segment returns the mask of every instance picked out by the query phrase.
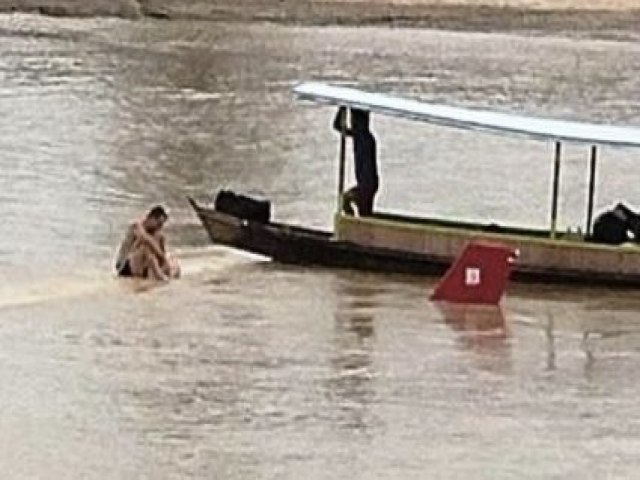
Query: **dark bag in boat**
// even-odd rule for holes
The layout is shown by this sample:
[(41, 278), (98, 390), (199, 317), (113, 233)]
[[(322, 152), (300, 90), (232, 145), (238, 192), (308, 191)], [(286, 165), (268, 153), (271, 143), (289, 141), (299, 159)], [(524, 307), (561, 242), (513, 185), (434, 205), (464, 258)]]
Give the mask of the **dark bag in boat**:
[(627, 223), (612, 211), (608, 211), (598, 216), (594, 223), (591, 240), (598, 243), (613, 245), (618, 245), (628, 241)]
[(640, 241), (640, 216), (622, 203), (618, 203), (614, 209), (603, 213), (595, 220), (593, 228), (592, 240), (599, 243), (618, 245), (630, 241), (629, 231), (633, 233), (633, 238), (636, 242)]
[(262, 223), (268, 223), (270, 219), (271, 209), (271, 204), (268, 200), (252, 198), (247, 196), (235, 193), (229, 190), (220, 190), (216, 196), (214, 204), (216, 210), (220, 212), (240, 218), (254, 221)]

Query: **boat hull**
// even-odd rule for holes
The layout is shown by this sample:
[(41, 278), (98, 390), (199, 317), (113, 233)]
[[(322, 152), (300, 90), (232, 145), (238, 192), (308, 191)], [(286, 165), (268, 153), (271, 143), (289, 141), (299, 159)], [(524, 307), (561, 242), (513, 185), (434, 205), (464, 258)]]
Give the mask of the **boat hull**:
[(448, 260), (434, 255), (414, 254), (407, 252), (397, 252), (382, 248), (372, 248), (343, 241), (336, 241), (332, 233), (295, 226), (275, 223), (263, 223), (245, 220), (218, 211), (211, 207), (203, 206), (190, 199), (191, 204), (212, 242), (267, 257), (275, 261), (291, 264), (323, 266), (420, 275), (438, 275), (444, 273), (450, 264)]
[(478, 238), (502, 242), (519, 250), (520, 258), (512, 275), (515, 280), (529, 282), (640, 287), (640, 249), (603, 246), (578, 242), (554, 241), (535, 235), (531, 236), (481, 232), (472, 229), (436, 226), (425, 224), (417, 226), (409, 222), (382, 220), (378, 218), (364, 219), (342, 215), (336, 216), (336, 234), (291, 225), (244, 220), (190, 200), (191, 204), (213, 242), (267, 257), (281, 263), (348, 268), (382, 272), (424, 275), (442, 275), (468, 242)]

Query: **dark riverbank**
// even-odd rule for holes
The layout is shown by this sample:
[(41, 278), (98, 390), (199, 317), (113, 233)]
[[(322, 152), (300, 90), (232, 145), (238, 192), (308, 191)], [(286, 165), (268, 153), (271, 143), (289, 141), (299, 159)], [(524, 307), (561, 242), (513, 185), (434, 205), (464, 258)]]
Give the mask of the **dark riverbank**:
[(85, 1), (61, 0), (0, 0), (0, 12), (9, 13), (13, 12), (32, 13), (37, 13), (54, 16), (93, 17), (106, 16), (110, 16), (128, 18), (140, 18), (143, 14), (140, 3), (134, 0), (89, 0)]
[(271, 0), (258, 2), (254, 0), (193, 1), (173, 0), (95, 0), (83, 2), (67, 0), (0, 0), (0, 12), (25, 12), (61, 16), (113, 16), (136, 19), (143, 17), (170, 19), (182, 19), (228, 21), (265, 21), (279, 23), (315, 25), (381, 25), (458, 30), (493, 31), (560, 32), (587, 33), (594, 36), (607, 37), (617, 37), (635, 33), (637, 26), (640, 22), (640, 8), (626, 8), (624, 3), (602, 9), (577, 4), (572, 8), (539, 8), (524, 2), (516, 6), (500, 6), (487, 1), (485, 5), (469, 4), (454, 4), (423, 2), (398, 3), (382, 1), (364, 2), (351, 1), (339, 2), (328, 2), (304, 0)]

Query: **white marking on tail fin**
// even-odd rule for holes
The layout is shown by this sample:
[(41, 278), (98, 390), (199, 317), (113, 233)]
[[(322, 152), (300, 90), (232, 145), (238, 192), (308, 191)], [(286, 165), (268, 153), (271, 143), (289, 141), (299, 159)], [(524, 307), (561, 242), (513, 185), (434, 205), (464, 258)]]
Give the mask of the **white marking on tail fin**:
[(467, 267), (465, 271), (465, 285), (470, 286), (476, 286), (480, 285), (481, 281), (481, 272), (480, 268), (476, 267)]

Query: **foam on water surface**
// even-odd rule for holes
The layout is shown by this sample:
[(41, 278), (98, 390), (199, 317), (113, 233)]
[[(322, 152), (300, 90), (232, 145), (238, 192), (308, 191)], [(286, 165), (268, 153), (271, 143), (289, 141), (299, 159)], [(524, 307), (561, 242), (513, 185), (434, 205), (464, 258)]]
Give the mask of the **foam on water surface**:
[(219, 275), (229, 268), (266, 260), (262, 257), (231, 250), (225, 247), (212, 246), (210, 247), (186, 248), (177, 249), (174, 253), (180, 264), (182, 274), (180, 279), (173, 280), (167, 284), (144, 279), (119, 278), (109, 272), (100, 271), (92, 275), (79, 271), (72, 275), (65, 277), (39, 279), (29, 283), (0, 286), (0, 309), (47, 302), (54, 302), (98, 295), (119, 295), (129, 293), (141, 293), (157, 288), (170, 288), (171, 284), (177, 282), (182, 283), (196, 281), (201, 276)]

